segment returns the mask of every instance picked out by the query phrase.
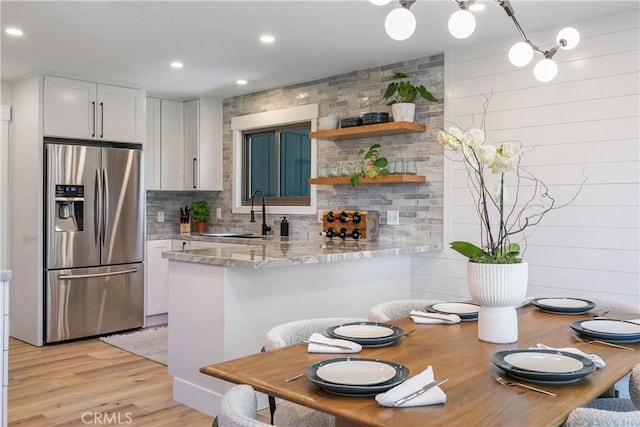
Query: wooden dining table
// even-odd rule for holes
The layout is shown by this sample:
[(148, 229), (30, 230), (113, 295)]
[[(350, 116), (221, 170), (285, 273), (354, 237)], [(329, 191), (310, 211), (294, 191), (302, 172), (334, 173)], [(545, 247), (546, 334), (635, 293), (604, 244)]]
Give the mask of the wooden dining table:
[[(321, 389), (304, 376), (288, 383), (283, 380), (303, 372), (315, 362), (348, 355), (308, 353), (306, 344), (301, 343), (203, 367), (200, 372), (237, 384), (248, 384), (258, 391), (334, 415), (338, 426), (395, 426), (399, 427), (432, 426), (553, 426), (562, 424), (574, 408), (584, 405), (606, 392), (640, 361), (640, 343), (624, 344), (634, 350), (627, 350), (596, 344), (581, 343), (574, 338), (569, 322), (591, 318), (591, 314), (561, 315), (542, 312), (531, 305), (518, 309), (519, 337), (517, 342), (512, 344), (497, 344), (480, 341), (477, 334), (477, 322), (463, 322), (456, 324), (416, 324), (408, 317), (388, 322), (410, 332), (391, 346), (368, 348), (350, 356), (397, 362), (409, 368), (413, 377), (431, 365), (436, 378), (449, 378), (448, 382), (440, 386), (447, 396), (445, 403), (425, 406), (395, 408), (383, 407), (372, 397), (356, 397), (336, 395)], [(516, 387), (509, 387), (499, 384), (493, 376), (494, 372), (511, 379), (491, 362), (491, 357), (496, 351), (534, 347), (539, 343), (556, 348), (575, 347), (589, 354), (597, 354), (606, 362), (606, 366), (574, 382), (557, 384), (518, 381), (556, 393), (554, 397)]]

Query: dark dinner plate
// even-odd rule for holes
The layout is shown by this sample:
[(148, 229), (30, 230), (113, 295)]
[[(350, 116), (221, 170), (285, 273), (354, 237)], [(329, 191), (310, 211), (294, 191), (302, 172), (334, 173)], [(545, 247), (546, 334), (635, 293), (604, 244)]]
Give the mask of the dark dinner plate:
[(582, 325), (586, 322), (621, 322), (625, 327), (629, 324), (638, 326), (638, 324), (636, 323), (623, 320), (613, 319), (606, 319), (585, 319), (572, 322), (569, 324), (570, 328), (577, 332), (580, 335), (594, 339), (596, 339), (614, 343), (631, 343), (640, 342), (640, 332), (636, 333), (632, 332), (628, 333), (619, 333), (598, 331), (587, 328)]
[[(595, 371), (596, 367), (590, 359), (576, 354), (557, 350), (531, 349), (518, 349), (510, 350), (498, 351), (491, 356), (492, 363), (513, 377), (530, 381), (554, 383), (568, 383), (577, 381)], [(507, 356), (519, 353), (534, 353), (557, 354), (575, 359), (582, 363), (582, 368), (568, 372), (544, 372), (524, 369), (514, 366), (505, 360)]]
[(594, 302), (585, 299), (562, 297), (546, 297), (544, 298), (535, 298), (531, 300), (532, 304), (542, 311), (554, 314), (572, 314), (577, 315), (586, 313), (596, 306)]
[[(328, 392), (339, 395), (358, 397), (372, 396), (386, 391), (404, 382), (410, 376), (410, 370), (404, 365), (394, 362), (376, 359), (364, 358), (341, 357), (339, 358), (334, 358), (318, 362), (307, 368), (306, 373), (307, 378), (316, 385)], [(340, 384), (324, 381), (316, 375), (319, 368), (328, 364), (346, 361), (373, 361), (386, 364), (390, 366), (396, 370), (396, 375), (392, 378), (384, 382), (371, 385), (350, 385)]]
[[(430, 312), (442, 314), (454, 314), (459, 316), (462, 321), (477, 321), (480, 307), (479, 304), (466, 302), (440, 302), (426, 306), (426, 310)], [(477, 310), (473, 311), (461, 310), (448, 310), (444, 308), (449, 306), (451, 307), (456, 306), (460, 306), (460, 308), (466, 307), (470, 310), (473, 310), (477, 306)]]
[[(399, 339), (404, 333), (403, 329), (393, 325), (385, 323), (373, 322), (352, 322), (331, 327), (327, 329), (328, 335), (337, 338), (349, 340), (360, 344), (364, 347), (380, 347), (390, 345)], [(347, 334), (343, 334), (337, 329), (344, 327), (352, 327), (362, 326), (377, 326), (390, 329), (390, 334), (385, 336), (369, 337), (355, 336)]]

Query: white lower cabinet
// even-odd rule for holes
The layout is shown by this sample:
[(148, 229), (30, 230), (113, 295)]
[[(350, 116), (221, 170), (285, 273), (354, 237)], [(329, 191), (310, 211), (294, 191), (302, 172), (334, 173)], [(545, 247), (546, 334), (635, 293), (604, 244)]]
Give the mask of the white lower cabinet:
[(178, 239), (165, 239), (161, 240), (147, 240), (147, 264), (145, 270), (145, 280), (146, 286), (145, 301), (146, 317), (168, 313), (168, 305), (169, 301), (167, 276), (168, 270), (168, 260), (162, 257), (162, 252), (184, 250), (200, 248), (217, 247), (226, 244), (220, 243)]
[(8, 372), (9, 340), (9, 280), (12, 274), (7, 271), (0, 271), (0, 337), (2, 345), (0, 351), (0, 426), (7, 426), (7, 420)]
[(168, 260), (161, 257), (161, 253), (172, 250), (172, 240), (168, 239), (166, 240), (151, 240), (147, 241), (147, 265), (145, 269), (146, 277), (146, 316), (151, 316), (168, 312), (168, 291), (167, 278)]

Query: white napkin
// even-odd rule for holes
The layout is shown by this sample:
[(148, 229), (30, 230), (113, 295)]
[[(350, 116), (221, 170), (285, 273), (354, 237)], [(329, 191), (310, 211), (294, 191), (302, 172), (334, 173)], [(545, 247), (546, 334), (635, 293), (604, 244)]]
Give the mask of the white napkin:
[[(314, 341), (308, 344), (308, 353), (356, 353), (362, 350), (362, 346), (359, 344), (351, 341), (340, 339), (335, 339), (329, 338), (319, 333), (314, 333), (310, 336), (309, 341)], [(336, 347), (319, 344), (316, 343), (323, 343), (334, 344), (351, 348), (351, 350), (348, 350)]]
[[(375, 399), (381, 406), (392, 407), (392, 403), (420, 389), (424, 386), (434, 381), (433, 367), (429, 366), (424, 371), (393, 388), (384, 393), (376, 395)], [(402, 407), (423, 406), (428, 405), (446, 403), (446, 395), (441, 388), (436, 386), (428, 390), (422, 394), (400, 405)]]
[[(458, 323), (462, 320), (458, 315), (452, 314), (429, 313), (421, 311), (415, 310), (410, 311), (410, 316), (413, 321), (418, 324), (449, 324)], [(421, 317), (425, 315), (429, 317)]]
[(587, 354), (580, 350), (576, 348), (556, 348), (550, 347), (538, 342), (537, 346), (530, 349), (538, 349), (555, 350), (567, 352), (579, 355), (587, 358), (592, 361), (597, 368), (602, 368), (606, 366), (606, 362), (598, 356), (594, 354)]

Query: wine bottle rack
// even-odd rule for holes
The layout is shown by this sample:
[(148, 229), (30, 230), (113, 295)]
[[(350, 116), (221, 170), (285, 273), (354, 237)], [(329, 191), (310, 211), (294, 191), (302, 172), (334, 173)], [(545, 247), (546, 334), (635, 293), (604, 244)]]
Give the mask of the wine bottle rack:
[(326, 238), (335, 239), (363, 240), (376, 241), (379, 235), (379, 211), (359, 211), (335, 209), (333, 210), (323, 211), (322, 221), (323, 223), (323, 229), (322, 233)]

